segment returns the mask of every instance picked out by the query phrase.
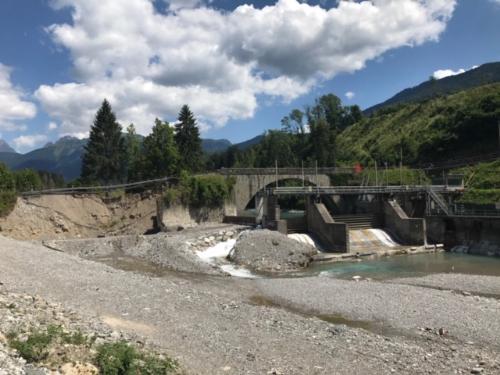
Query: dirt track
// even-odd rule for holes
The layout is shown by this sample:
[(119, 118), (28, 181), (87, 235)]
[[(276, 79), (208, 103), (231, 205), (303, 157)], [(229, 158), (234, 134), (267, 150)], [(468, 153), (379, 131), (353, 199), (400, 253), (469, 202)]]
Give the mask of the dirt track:
[[(312, 285), (307, 279), (243, 280), (224, 277), (165, 273), (160, 279), (114, 269), (107, 266), (55, 251), (33, 244), (20, 242), (0, 237), (0, 280), (5, 290), (39, 294), (54, 302), (60, 302), (86, 316), (102, 320), (116, 329), (138, 333), (164, 348), (184, 366), (188, 373), (213, 374), (383, 374), (391, 373), (418, 374), (438, 373), (443, 374), (470, 373), (471, 369), (479, 366), (491, 374), (500, 372), (498, 336), (498, 300), (480, 297), (460, 296), (450, 292), (394, 283), (361, 282), (357, 283), (319, 277)], [(373, 324), (366, 322), (349, 322), (357, 318), (373, 320), (383, 317), (384, 304), (375, 302), (381, 292), (391, 303), (413, 312), (412, 321), (403, 328), (390, 322), (405, 311), (388, 310), (381, 322), (387, 331), (371, 332)], [(422, 303), (436, 306), (440, 311), (439, 321), (430, 320), (425, 309), (418, 313)], [(475, 340), (466, 326), (474, 327), (477, 336), (491, 330), (484, 340)], [(309, 303), (318, 305), (317, 312), (296, 308)], [(329, 314), (325, 321), (314, 316), (324, 311)], [(363, 315), (356, 317), (355, 311), (361, 302)], [(362, 329), (334, 324), (341, 322), (366, 328)], [(440, 328), (452, 331), (441, 336), (436, 332)], [(456, 309), (463, 311), (457, 323)], [(335, 297), (327, 297), (330, 289), (335, 291)], [(336, 316), (338, 312), (349, 313), (353, 315)]]

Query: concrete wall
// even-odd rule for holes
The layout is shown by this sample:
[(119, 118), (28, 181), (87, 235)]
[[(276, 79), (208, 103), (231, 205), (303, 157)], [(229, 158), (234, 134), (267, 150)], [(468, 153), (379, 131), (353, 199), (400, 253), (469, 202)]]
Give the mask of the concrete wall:
[(396, 201), (386, 201), (384, 204), (384, 228), (395, 237), (400, 244), (405, 245), (424, 245), (425, 241), (425, 226), (424, 219), (414, 218), (409, 218)]
[(225, 216), (236, 216), (236, 209), (234, 205), (228, 202), (221, 207), (212, 208), (210, 207), (202, 207), (198, 208), (188, 207), (181, 205), (175, 205), (168, 207), (164, 206), (162, 201), (160, 198), (157, 203), (157, 218), (159, 218), (157, 223), (161, 231), (170, 231), (177, 230), (179, 227), (186, 228), (192, 227), (202, 223), (212, 222), (215, 223), (223, 223)]
[(306, 213), (308, 231), (316, 236), (320, 241), (326, 250), (332, 252), (342, 252), (347, 253), (350, 251), (349, 246), (349, 233), (347, 224), (339, 223), (335, 223), (325, 206), (321, 203), (312, 202), (308, 202)]
[(480, 255), (493, 255), (500, 256), (500, 218), (496, 217), (451, 217), (434, 216), (426, 218), (428, 242), (433, 243), (443, 243), (446, 249), (449, 250), (459, 247), (455, 251)]
[[(233, 191), (233, 199), (239, 212), (243, 211), (255, 196), (256, 194), (267, 186), (276, 183), (276, 175), (236, 175), (230, 177), (235, 178), (235, 183)], [(330, 186), (330, 178), (326, 175), (318, 175), (317, 182), (319, 186)], [(278, 175), (278, 181), (294, 179), (298, 180), (302, 180), (302, 175)], [(316, 175), (306, 175), (305, 180), (310, 183), (316, 184)]]

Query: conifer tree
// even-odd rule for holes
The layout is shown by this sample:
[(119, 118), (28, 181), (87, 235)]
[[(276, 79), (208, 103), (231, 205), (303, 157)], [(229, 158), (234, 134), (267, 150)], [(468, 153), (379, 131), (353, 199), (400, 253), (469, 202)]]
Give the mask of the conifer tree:
[(201, 170), (202, 166), (202, 145), (198, 127), (193, 114), (188, 106), (184, 105), (179, 113), (178, 122), (175, 126), (176, 131), (175, 136), (175, 141), (180, 154), (180, 168), (192, 172)]
[(163, 122), (158, 119), (157, 118), (151, 134), (144, 139), (143, 150), (145, 162), (143, 170), (146, 177), (151, 178), (160, 178), (175, 175), (178, 173), (179, 155), (174, 138), (174, 130), (167, 122)]
[(124, 144), (121, 132), (122, 129), (116, 118), (108, 101), (104, 100), (101, 107), (96, 114), (93, 125), (91, 128), (89, 140), (85, 148), (82, 163), (82, 180), (89, 182), (97, 182), (106, 184), (119, 181), (123, 179), (123, 169)]
[(141, 141), (139, 137), (136, 132), (134, 124), (130, 124), (127, 128), (127, 133), (125, 137), (126, 156), (127, 170), (127, 178), (129, 182), (140, 181), (143, 175), (143, 162), (141, 146)]

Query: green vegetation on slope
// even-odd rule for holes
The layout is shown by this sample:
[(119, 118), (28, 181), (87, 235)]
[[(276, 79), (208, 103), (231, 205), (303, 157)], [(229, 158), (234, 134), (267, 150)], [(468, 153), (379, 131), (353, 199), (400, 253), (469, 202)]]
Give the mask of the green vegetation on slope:
[(364, 112), (367, 116), (381, 109), (398, 104), (427, 100), (439, 96), (448, 95), (472, 88), (494, 83), (500, 82), (500, 62), (483, 64), (475, 69), (470, 70), (462, 74), (452, 76), (437, 80), (432, 78), (415, 87), (405, 89), (388, 100), (365, 110)]
[(490, 204), (500, 202), (500, 160), (488, 163), (482, 163), (472, 166), (459, 169), (453, 172), (464, 174), (465, 178), (465, 184), (467, 189), (461, 200), (463, 203), (486, 204)]
[(387, 161), (392, 166), (399, 163), (401, 152), (405, 164), (427, 163), (498, 150), (498, 125), (500, 118), (500, 84), (493, 84), (465, 91), (446, 97), (437, 98), (424, 102), (406, 104), (382, 110), (348, 128), (339, 135), (337, 148), (343, 160), (358, 161), (364, 164), (374, 164), (375, 159), (380, 165)]

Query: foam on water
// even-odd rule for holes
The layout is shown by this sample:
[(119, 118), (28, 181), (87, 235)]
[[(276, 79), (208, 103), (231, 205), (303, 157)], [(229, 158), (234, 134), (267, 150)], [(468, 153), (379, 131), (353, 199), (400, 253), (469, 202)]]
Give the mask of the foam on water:
[(196, 252), (197, 256), (203, 261), (214, 265), (218, 265), (223, 271), (229, 274), (234, 277), (245, 278), (257, 278), (257, 276), (252, 274), (250, 271), (244, 268), (238, 267), (232, 264), (228, 264), (226, 259), (234, 247), (236, 243), (236, 239), (230, 239), (230, 240), (218, 243), (218, 244), (203, 251)]
[(197, 254), (202, 260), (209, 263), (213, 263), (215, 259), (226, 258), (234, 247), (236, 242), (235, 238), (226, 241), (218, 243), (218, 244), (203, 251), (198, 251)]

